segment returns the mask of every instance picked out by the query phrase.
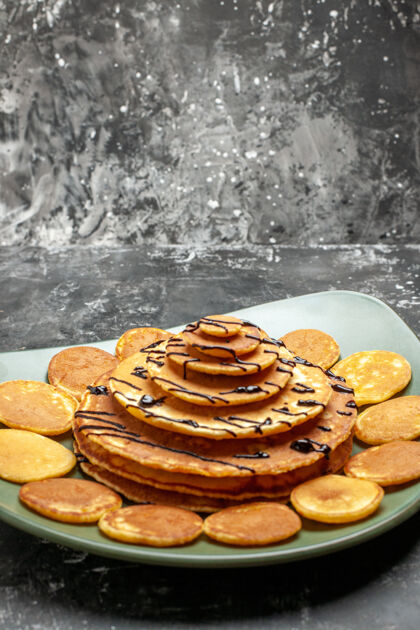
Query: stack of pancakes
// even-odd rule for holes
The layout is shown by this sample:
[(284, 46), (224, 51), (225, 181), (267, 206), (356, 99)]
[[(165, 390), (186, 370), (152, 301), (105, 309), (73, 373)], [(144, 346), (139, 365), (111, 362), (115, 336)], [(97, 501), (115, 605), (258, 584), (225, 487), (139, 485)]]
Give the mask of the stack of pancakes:
[(294, 486), (309, 479), (341, 469), (351, 454), (353, 429), (356, 413), (353, 391), (345, 385), (344, 379), (290, 353), (281, 341), (272, 339), (256, 325), (230, 316), (211, 316), (189, 325), (180, 333), (151, 344), (120, 362), (117, 368), (98, 379), (85, 393), (74, 419), (75, 447), (82, 469), (91, 476), (117, 490), (133, 501), (161, 503), (210, 512), (238, 502), (260, 499), (287, 500)]

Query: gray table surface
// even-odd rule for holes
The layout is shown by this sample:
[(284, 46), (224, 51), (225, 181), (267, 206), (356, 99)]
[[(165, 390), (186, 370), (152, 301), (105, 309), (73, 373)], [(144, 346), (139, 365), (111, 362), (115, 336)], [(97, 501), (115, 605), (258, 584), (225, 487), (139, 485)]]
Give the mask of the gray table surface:
[[(191, 570), (131, 564), (90, 555), (45, 542), (0, 522), (0, 628), (56, 630), (152, 628), (251, 628), (255, 627), (324, 630), (344, 630), (356, 628), (417, 629), (419, 616), (420, 550), (419, 534), (420, 515), (416, 515), (393, 530), (365, 544), (329, 556), (287, 565), (227, 570)], [(113, 249), (77, 247), (60, 250), (11, 247), (0, 248), (0, 349), (4, 351), (85, 342), (118, 337), (125, 329), (138, 325), (172, 326), (193, 320), (198, 314), (228, 311), (260, 303), (323, 290), (348, 289), (375, 295), (392, 307), (420, 335), (417, 311), (420, 300), (420, 245), (353, 245), (316, 248), (256, 247), (233, 249), (143, 248), (137, 247)]]

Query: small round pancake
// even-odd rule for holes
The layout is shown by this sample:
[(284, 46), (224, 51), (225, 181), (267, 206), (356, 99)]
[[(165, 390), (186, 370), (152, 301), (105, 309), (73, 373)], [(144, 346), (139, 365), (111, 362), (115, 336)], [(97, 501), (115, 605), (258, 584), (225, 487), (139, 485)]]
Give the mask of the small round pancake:
[(20, 488), (19, 495), (20, 500), (28, 507), (40, 514), (54, 520), (71, 523), (92, 523), (97, 521), (104, 513), (122, 507), (122, 498), (112, 490), (101, 484), (86, 480), (71, 478), (55, 478), (27, 483)]
[[(163, 342), (159, 347), (162, 355), (147, 356), (146, 365), (149, 375), (153, 382), (167, 392), (180, 399), (199, 406), (212, 406), (243, 405), (259, 401), (275, 395), (281, 390), (290, 378), (290, 372), (278, 370), (279, 364), (278, 360), (262, 372), (244, 376), (230, 376), (206, 374), (192, 371), (184, 376), (184, 371), (167, 357), (167, 342)], [(292, 355), (284, 348), (276, 348), (276, 354), (289, 359)]]
[(286, 506), (275, 502), (254, 502), (224, 509), (206, 518), (204, 522), (204, 533), (216, 541), (232, 545), (245, 546), (257, 546), (266, 545), (282, 541), (295, 535), (301, 528), (301, 520), (295, 512)]
[(277, 394), (265, 400), (247, 405), (230, 406), (226, 408), (200, 406), (194, 405), (167, 394), (151, 380), (144, 367), (147, 356), (141, 353), (137, 353), (121, 362), (109, 379), (109, 386), (117, 401), (132, 415), (147, 423), (173, 432), (205, 437), (218, 440), (226, 438), (253, 437), (283, 432), (316, 416), (322, 412), (331, 397), (331, 386), (325, 373), (319, 367), (297, 364), (288, 358), (279, 360), (278, 369), (290, 377), (284, 388)]
[(258, 346), (253, 352), (235, 358), (227, 359), (207, 356), (185, 343), (179, 335), (176, 335), (167, 342), (166, 349), (166, 355), (170, 360), (183, 368), (183, 374), (186, 378), (188, 374), (187, 370), (209, 374), (217, 375), (240, 376), (260, 372), (273, 364), (276, 359), (280, 356), (278, 350), (282, 345), (282, 343), (269, 338), (264, 338)]
[(238, 318), (227, 315), (215, 315), (203, 317), (198, 322), (200, 331), (210, 336), (223, 337), (229, 337), (239, 333), (244, 323)]
[(344, 470), (346, 475), (360, 479), (365, 479), (373, 481), (383, 486), (394, 485), (399, 485), (420, 478), (420, 443), (416, 441), (411, 441), (400, 440), (369, 448), (353, 456), (347, 463)]
[(179, 508), (159, 505), (137, 505), (123, 508), (104, 514), (99, 521), (98, 525), (101, 532), (112, 538), (123, 542), (147, 545), (157, 547), (166, 547), (183, 545), (194, 540), (201, 534), (203, 527), (203, 521), (200, 516), (190, 511)]
[(118, 358), (105, 351), (97, 348), (85, 346), (80, 346), (65, 349), (54, 355), (49, 364), (48, 369), (48, 379), (51, 384), (70, 394), (79, 400), (89, 384), (93, 382), (100, 375), (114, 368), (118, 365)]
[(402, 396), (404, 397), (395, 398), (370, 407), (360, 414), (356, 420), (355, 431), (356, 437), (367, 444), (378, 445), (397, 440), (413, 440), (420, 436), (420, 396)]
[(334, 367), (334, 373), (345, 378), (348, 385), (354, 389), (357, 406), (381, 402), (389, 398), (406, 387), (411, 378), (411, 370), (410, 365), (404, 357), (394, 352), (384, 351), (363, 351), (351, 355), (338, 363)]
[(286, 347), (294, 354), (326, 369), (330, 368), (338, 359), (340, 354), (340, 350), (339, 346), (333, 337), (322, 331), (314, 329), (299, 329), (288, 333), (280, 338)]
[(71, 451), (50, 438), (26, 430), (8, 429), (1, 429), (0, 434), (0, 478), (17, 483), (25, 483), (31, 481), (36, 481), (52, 477), (58, 477), (66, 474), (76, 465), (76, 458)]
[(290, 498), (293, 506), (299, 514), (309, 519), (326, 523), (346, 523), (362, 519), (372, 514), (379, 506), (384, 494), (383, 489), (376, 483), (359, 479), (353, 479), (340, 475), (327, 475), (303, 483), (292, 490)]
[(122, 360), (146, 347), (151, 345), (159, 341), (170, 339), (171, 334), (164, 330), (151, 327), (141, 327), (128, 330), (118, 339), (115, 351), (116, 357), (120, 360)]
[(44, 435), (59, 435), (71, 429), (73, 416), (78, 404), (77, 400), (72, 396), (52, 386), (42, 382), (26, 380), (16, 380), (0, 383), (0, 421), (10, 428), (27, 430)]
[(232, 359), (236, 359), (237, 356), (251, 352), (256, 349), (260, 342), (262, 337), (266, 336), (257, 326), (243, 322), (241, 327), (238, 333), (232, 337), (226, 338), (216, 338), (212, 335), (207, 335), (203, 333), (199, 327), (199, 321), (188, 325), (180, 334), (185, 342), (206, 355)]

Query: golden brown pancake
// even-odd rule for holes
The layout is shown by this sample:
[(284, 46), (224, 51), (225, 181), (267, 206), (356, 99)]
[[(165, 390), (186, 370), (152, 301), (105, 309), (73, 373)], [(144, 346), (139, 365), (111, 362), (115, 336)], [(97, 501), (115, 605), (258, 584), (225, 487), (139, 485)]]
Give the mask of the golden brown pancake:
[(356, 402), (359, 406), (381, 402), (389, 398), (406, 387), (411, 378), (411, 367), (405, 358), (395, 352), (383, 351), (364, 351), (353, 354), (334, 365), (334, 373), (345, 378), (348, 385), (354, 389)]
[(227, 338), (223, 338), (217, 337), (203, 333), (199, 327), (199, 321), (188, 325), (180, 335), (184, 342), (190, 345), (195, 349), (207, 355), (231, 359), (241, 355), (249, 353), (256, 349), (259, 344), (261, 339), (267, 335), (261, 329), (251, 324), (243, 323), (238, 333), (231, 337)]
[[(243, 405), (269, 398), (280, 391), (291, 377), (290, 370), (278, 370), (283, 367), (278, 360), (263, 371), (245, 376), (226, 376), (207, 374), (196, 372), (186, 372), (172, 362), (166, 355), (168, 342), (164, 342), (159, 347), (162, 353), (147, 356), (146, 367), (151, 380), (164, 390), (172, 395), (185, 401), (196, 405), (214, 407), (232, 405)], [(284, 348), (280, 347), (274, 352), (287, 360), (292, 359), (292, 355)]]
[(320, 368), (299, 364), (284, 358), (278, 361), (278, 369), (290, 375), (290, 379), (281, 392), (264, 401), (245, 405), (231, 406), (225, 409), (193, 405), (168, 394), (149, 379), (145, 366), (147, 355), (143, 353), (138, 353), (121, 362), (111, 375), (109, 385), (117, 400), (134, 416), (156, 426), (170, 431), (215, 439), (250, 437), (257, 435), (269, 435), (285, 431), (319, 414), (328, 402), (331, 395), (331, 389), (327, 376)]
[(98, 376), (114, 368), (118, 365), (118, 359), (106, 351), (97, 348), (85, 346), (79, 346), (65, 349), (54, 355), (49, 364), (48, 369), (48, 379), (51, 384), (68, 393), (79, 400), (86, 389)]
[(281, 339), (289, 350), (295, 355), (304, 358), (313, 363), (320, 366), (325, 369), (330, 368), (338, 360), (340, 353), (340, 349), (336, 341), (328, 334), (322, 331), (314, 329), (299, 329), (282, 336)]
[(289, 495), (293, 487), (307, 480), (324, 474), (337, 472), (342, 468), (350, 456), (352, 448), (352, 440), (351, 436), (330, 453), (328, 459), (324, 458), (312, 464), (305, 466), (305, 462), (302, 458), (302, 466), (294, 469), (289, 472), (272, 475), (257, 475), (246, 477), (212, 477), (179, 473), (173, 473), (163, 470), (147, 467), (105, 450), (94, 443), (85, 439), (83, 434), (79, 434), (77, 441), (81, 452), (93, 463), (132, 480), (158, 488), (175, 492), (238, 501), (250, 499), (270, 498), (274, 499), (285, 498)]
[(36, 481), (52, 477), (57, 477), (65, 475), (75, 466), (76, 460), (72, 452), (52, 439), (48, 437), (24, 430), (10, 429), (1, 429), (0, 434), (0, 478), (17, 483), (25, 483), (31, 481)]
[[(350, 455), (352, 444), (352, 431), (355, 415), (351, 394), (336, 379), (330, 379), (331, 399), (323, 413), (304, 424), (278, 436), (266, 437), (260, 436), (253, 440), (244, 439), (214, 440), (187, 436), (168, 432), (136, 420), (108, 395), (95, 396), (87, 392), (76, 415), (74, 426), (75, 436), (81, 451), (93, 463), (123, 476), (164, 489), (227, 498), (242, 492), (241, 496), (275, 496), (289, 493), (291, 485), (316, 474), (342, 467)], [(108, 392), (105, 380), (101, 380), (101, 389)]]
[[(92, 441), (114, 453), (154, 468), (159, 468), (174, 472), (181, 472), (217, 477), (257, 474), (276, 474), (300, 466), (303, 461), (311, 463), (323, 458), (322, 448), (326, 445), (332, 451), (351, 434), (355, 419), (355, 409), (346, 405), (353, 400), (350, 392), (333, 389), (342, 384), (333, 378), (328, 381), (331, 396), (325, 410), (319, 415), (303, 424), (278, 435), (266, 437), (254, 432), (254, 439), (235, 439), (215, 440), (173, 433), (143, 422), (128, 414), (109, 393), (107, 377), (103, 375), (96, 383), (104, 393), (99, 396), (86, 391), (74, 420), (74, 431), (77, 439), (80, 431)], [(290, 443), (306, 438), (305, 443), (291, 449)], [(315, 440), (313, 448), (310, 440)]]
[(167, 331), (151, 327), (141, 327), (128, 330), (118, 339), (116, 346), (115, 354), (120, 361), (148, 346), (160, 341), (169, 339), (172, 335)]
[(416, 441), (406, 441), (399, 440), (381, 445), (369, 448), (364, 451), (353, 456), (347, 463), (345, 467), (345, 473), (350, 476), (373, 481), (383, 486), (402, 484), (420, 478), (420, 443)]
[(227, 508), (206, 518), (204, 524), (204, 533), (214, 540), (231, 545), (244, 546), (262, 546), (282, 541), (295, 535), (302, 527), (301, 520), (297, 514), (287, 506), (272, 502), (255, 502)]
[(136, 482), (99, 466), (90, 463), (88, 459), (81, 455), (76, 446), (75, 451), (80, 467), (85, 474), (93, 478), (100, 483), (109, 487), (137, 504), (154, 504), (167, 505), (204, 513), (213, 513), (217, 511), (237, 504), (238, 502), (170, 491), (164, 490), (148, 485)]
[(237, 317), (226, 315), (214, 315), (212, 316), (206, 316), (201, 318), (198, 323), (199, 330), (205, 334), (218, 337), (230, 337), (239, 333), (243, 325), (243, 321)]
[(104, 513), (121, 507), (122, 503), (121, 497), (113, 491), (101, 484), (90, 481), (72, 478), (56, 478), (26, 483), (20, 488), (19, 498), (27, 507), (44, 516), (57, 521), (72, 523), (92, 523), (97, 521)]
[(27, 430), (44, 435), (59, 435), (71, 429), (73, 415), (77, 407), (77, 400), (68, 394), (52, 386), (42, 382), (26, 380), (15, 380), (0, 383), (0, 421), (10, 428)]
[(207, 356), (185, 343), (182, 339), (180, 335), (175, 335), (167, 342), (166, 349), (166, 355), (171, 361), (182, 367), (183, 375), (187, 376), (190, 371), (197, 372), (202, 372), (208, 374), (219, 374), (233, 376), (242, 376), (262, 371), (272, 365), (280, 355), (278, 351), (280, 344), (274, 339), (264, 338), (253, 352), (242, 355), (239, 357), (229, 359), (225, 358)]
[(166, 547), (183, 545), (194, 540), (202, 533), (203, 521), (200, 516), (190, 511), (174, 507), (155, 505), (136, 505), (109, 512), (103, 515), (98, 524), (100, 530), (107, 536), (122, 542), (160, 547)]
[(383, 489), (378, 484), (358, 479), (353, 479), (339, 475), (329, 475), (308, 481), (294, 489), (291, 494), (291, 501), (294, 508), (303, 516), (309, 519), (326, 523), (344, 523), (351, 522), (365, 518), (377, 510), (384, 495)]
[(355, 433), (357, 438), (368, 444), (377, 445), (397, 440), (413, 440), (420, 436), (420, 396), (405, 396), (392, 399), (370, 407), (360, 414), (357, 419), (355, 427)]

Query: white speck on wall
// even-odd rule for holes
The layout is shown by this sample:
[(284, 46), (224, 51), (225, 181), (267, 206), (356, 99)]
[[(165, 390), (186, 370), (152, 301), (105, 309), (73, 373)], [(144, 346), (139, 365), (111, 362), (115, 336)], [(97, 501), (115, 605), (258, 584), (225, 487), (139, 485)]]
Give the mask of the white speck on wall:
[(255, 77), (253, 81), (255, 86), (259, 86), (261, 82), (259, 77)]
[(220, 207), (220, 205), (218, 201), (216, 200), (209, 200), (206, 205), (212, 209), (216, 209)]
[(249, 150), (251, 151), (246, 151), (245, 154), (244, 153), (246, 159), (253, 159), (257, 158), (257, 151), (253, 150)]
[(233, 66), (233, 75), (234, 89), (236, 94), (239, 94), (241, 91), (241, 85), (239, 73), (237, 66)]

